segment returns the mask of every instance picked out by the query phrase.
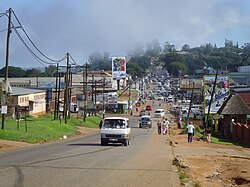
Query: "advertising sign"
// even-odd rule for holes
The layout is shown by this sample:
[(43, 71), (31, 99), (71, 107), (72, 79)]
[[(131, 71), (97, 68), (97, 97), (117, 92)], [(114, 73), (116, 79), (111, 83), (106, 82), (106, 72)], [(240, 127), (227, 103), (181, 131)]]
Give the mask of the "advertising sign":
[[(117, 90), (117, 93), (119, 97), (118, 96), (118, 101), (128, 101), (129, 99), (129, 90), (127, 90), (124, 92), (123, 90), (119, 90), (118, 92)], [(130, 100), (133, 101), (137, 101), (138, 99), (138, 91), (136, 90), (130, 90)]]
[[(222, 76), (218, 75), (217, 78), (214, 95), (212, 101), (210, 111), (211, 114), (217, 113), (217, 112), (220, 108), (229, 95), (230, 90), (229, 89), (229, 80), (228, 76)], [(205, 114), (209, 113), (208, 112), (209, 105), (213, 89), (213, 87), (215, 79), (215, 75), (207, 75), (205, 76), (204, 77), (204, 102)]]
[(112, 57), (112, 75), (113, 79), (117, 79), (126, 78), (126, 58), (124, 57)]

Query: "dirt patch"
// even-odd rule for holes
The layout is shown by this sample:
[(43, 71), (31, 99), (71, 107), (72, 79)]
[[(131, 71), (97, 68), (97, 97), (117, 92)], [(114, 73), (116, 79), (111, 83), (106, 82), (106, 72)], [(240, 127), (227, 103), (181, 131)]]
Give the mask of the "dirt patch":
[(9, 141), (5, 140), (0, 140), (0, 153), (9, 151), (29, 146), (33, 144), (31, 144), (24, 142)]
[[(182, 160), (187, 167), (184, 169), (187, 174), (192, 182), (193, 186), (214, 186), (218, 187), (231, 186), (250, 186), (250, 149), (237, 146), (222, 145), (211, 143), (207, 143), (194, 137), (194, 141), (191, 143), (187, 143), (187, 135), (179, 135), (180, 131), (177, 127), (173, 126), (171, 127), (172, 131), (171, 136), (175, 156)], [(185, 184), (188, 186), (188, 182)]]

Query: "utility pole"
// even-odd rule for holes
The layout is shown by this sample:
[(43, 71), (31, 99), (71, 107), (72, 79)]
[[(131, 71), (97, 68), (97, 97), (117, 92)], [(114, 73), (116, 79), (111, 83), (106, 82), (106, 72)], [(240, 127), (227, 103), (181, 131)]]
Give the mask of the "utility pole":
[(91, 86), (92, 90), (92, 98), (91, 99), (93, 103), (94, 99), (94, 74), (92, 72), (92, 82)]
[(57, 100), (58, 86), (58, 67), (59, 63), (57, 63), (56, 78), (56, 91), (55, 95), (54, 110), (54, 121), (56, 119), (57, 109)]
[(59, 84), (58, 88), (59, 86), (58, 91), (59, 89), (58, 93), (57, 104), (57, 115), (56, 115), (58, 119), (59, 115), (59, 105), (60, 99), (61, 85), (60, 87), (61, 83), (61, 74), (59, 71)]
[[(11, 27), (11, 14), (12, 10), (13, 9), (9, 8), (8, 13), (9, 13), (8, 20), (8, 28), (7, 35), (6, 52), (6, 58), (5, 73), (5, 77), (3, 87), (4, 91), (3, 89), (2, 101), (2, 125), (1, 129), (4, 129), (5, 116), (5, 112), (7, 113), (7, 97), (8, 83), (8, 71), (9, 55), (9, 45), (10, 41)], [(3, 107), (5, 107), (6, 109), (6, 111), (4, 111), (3, 112)]]
[(96, 102), (97, 90), (97, 81), (95, 79), (95, 104), (96, 106)]
[(131, 85), (131, 80), (129, 77), (129, 95), (128, 108), (128, 113), (131, 114), (131, 109), (130, 111), (131, 107), (131, 87), (130, 89)]
[[(187, 120), (189, 120), (189, 117), (192, 105), (193, 101), (193, 98), (194, 86), (195, 85), (193, 81), (191, 96), (191, 100), (190, 101), (188, 113)], [(190, 88), (190, 87), (189, 86), (189, 88)]]
[(213, 98), (215, 91), (216, 84), (218, 75), (218, 70), (217, 68), (215, 79), (213, 86), (213, 90), (212, 91), (210, 100), (209, 105), (207, 116), (205, 123), (205, 133), (207, 131), (208, 125), (208, 121), (210, 113), (211, 103), (212, 105)]
[(68, 101), (69, 105), (69, 111), (68, 109), (69, 113), (69, 116), (68, 114), (70, 120), (71, 114), (71, 107), (72, 99), (71, 101), (72, 97), (72, 85), (73, 87), (72, 78), (72, 72), (70, 67), (69, 74), (69, 82), (70, 86), (69, 91), (69, 103)]
[(105, 93), (104, 95), (105, 91), (105, 76), (103, 76), (103, 120), (105, 117)]
[(87, 73), (88, 68), (88, 64), (86, 62), (85, 67), (85, 82), (84, 80), (85, 84), (84, 95), (85, 95), (84, 104), (84, 123), (86, 120), (87, 106), (87, 86), (88, 80), (87, 82), (88, 71)]
[(67, 120), (68, 110), (69, 106), (68, 108), (69, 101), (68, 103), (69, 99), (68, 101), (69, 97), (68, 99), (69, 95), (69, 80), (68, 82), (69, 78), (69, 53), (66, 54), (67, 58), (67, 70), (65, 76), (65, 81), (66, 87), (65, 91), (64, 104), (64, 112), (65, 124), (67, 124)]

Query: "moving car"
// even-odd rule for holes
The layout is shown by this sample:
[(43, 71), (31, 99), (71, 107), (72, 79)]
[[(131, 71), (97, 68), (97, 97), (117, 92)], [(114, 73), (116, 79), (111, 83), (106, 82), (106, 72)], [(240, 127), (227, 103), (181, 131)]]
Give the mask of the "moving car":
[(147, 115), (143, 116), (139, 119), (139, 128), (151, 128), (152, 126), (152, 124), (151, 117)]
[(152, 111), (152, 106), (148, 105), (147, 107), (146, 105), (146, 111)]
[(154, 113), (154, 117), (163, 117), (165, 113), (164, 110), (165, 109), (156, 109)]
[(168, 96), (167, 101), (170, 102), (174, 102), (173, 96)]
[(164, 97), (163, 96), (159, 96), (158, 99), (159, 100), (164, 100)]
[(108, 144), (109, 143), (121, 143), (125, 146), (129, 145), (130, 139), (130, 135), (131, 129), (129, 124), (129, 120), (128, 118), (120, 117), (110, 117), (104, 119), (101, 126), (101, 145), (103, 146)]

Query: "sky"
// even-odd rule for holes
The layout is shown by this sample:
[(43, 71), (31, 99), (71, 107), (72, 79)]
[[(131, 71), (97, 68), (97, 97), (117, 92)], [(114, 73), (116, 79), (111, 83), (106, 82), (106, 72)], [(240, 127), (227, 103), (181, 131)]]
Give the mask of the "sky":
[[(235, 43), (238, 42), (240, 47), (245, 43), (250, 43), (250, 0), (70, 0), (1, 0), (0, 7), (0, 15), (10, 8), (12, 8), (26, 32), (38, 48), (47, 56), (55, 60), (63, 58), (68, 51), (76, 62), (81, 65), (88, 61), (89, 55), (94, 52), (109, 52), (111, 56), (125, 56), (130, 49), (139, 44), (143, 45), (157, 39), (162, 47), (165, 42), (173, 43), (179, 51), (184, 44), (188, 44), (191, 47), (199, 47), (200, 45), (208, 43), (215, 44), (219, 47), (224, 47), (225, 38), (231, 40)], [(49, 64), (38, 62), (29, 52), (13, 30), (10, 37), (9, 60), (9, 65), (24, 68), (41, 67), (48, 66)], [(8, 20), (5, 15), (0, 18), (0, 68), (5, 67), (6, 35), (7, 31), (2, 31), (7, 28)], [(28, 41), (20, 28), (16, 28), (18, 32), (35, 53), (39, 55)], [(15, 26), (19, 25), (12, 14), (12, 21)], [(59, 65), (65, 65), (67, 60), (63, 60)]]

